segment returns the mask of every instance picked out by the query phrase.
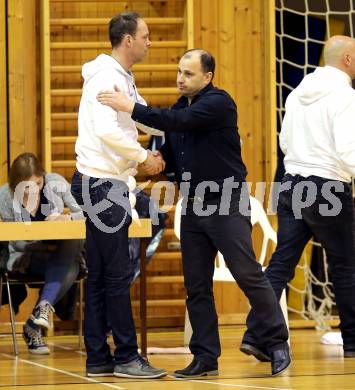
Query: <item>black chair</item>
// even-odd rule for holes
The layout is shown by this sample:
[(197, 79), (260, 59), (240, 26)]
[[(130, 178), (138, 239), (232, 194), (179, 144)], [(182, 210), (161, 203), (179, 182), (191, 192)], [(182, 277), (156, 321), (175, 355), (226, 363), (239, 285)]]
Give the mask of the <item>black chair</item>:
[[(16, 272), (9, 272), (6, 267), (7, 261), (9, 257), (8, 246), (8, 242), (0, 242), (0, 310), (1, 312), (3, 285), (6, 285), (6, 289), (8, 297), (9, 311), (13, 343), (13, 348), (15, 356), (18, 356), (18, 346), (16, 336), (16, 326), (14, 304), (11, 292), (10, 285), (21, 285), (26, 284), (32, 286), (43, 285), (44, 282), (43, 278), (33, 276)], [(79, 283), (79, 319), (78, 317), (79, 325), (79, 349), (82, 349), (83, 323), (83, 310), (84, 288), (84, 281), (88, 272), (85, 268), (81, 258), (80, 265), (80, 270), (75, 283)]]
[(17, 357), (18, 353), (18, 349), (16, 337), (15, 316), (13, 308), (12, 299), (10, 288), (8, 281), (8, 273), (6, 267), (7, 261), (9, 256), (8, 247), (8, 242), (0, 242), (0, 313), (1, 311), (2, 304), (3, 282), (5, 281), (7, 288), (8, 299), (9, 307), (10, 321), (12, 330), (12, 334), (14, 353)]

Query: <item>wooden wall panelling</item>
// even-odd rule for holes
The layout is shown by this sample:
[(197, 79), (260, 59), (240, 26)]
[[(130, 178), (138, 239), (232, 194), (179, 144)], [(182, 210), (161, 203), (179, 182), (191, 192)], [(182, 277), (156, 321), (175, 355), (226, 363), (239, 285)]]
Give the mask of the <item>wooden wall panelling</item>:
[(236, 66), (234, 70), (236, 74), (236, 87), (235, 94), (238, 110), (238, 119), (239, 131), (242, 141), (242, 147), (243, 159), (247, 167), (249, 174), (247, 180), (254, 181), (255, 164), (254, 153), (257, 153), (253, 144), (253, 105), (252, 98), (254, 90), (253, 60), (253, 56), (251, 44), (252, 16), (251, 2), (248, 0), (235, 0), (235, 7), (236, 11), (235, 16), (235, 24), (236, 46), (234, 54), (236, 58)]
[(7, 132), (7, 126), (8, 122), (7, 115), (7, 73), (6, 64), (7, 60), (6, 45), (6, 7), (5, 0), (0, 0), (0, 90), (2, 91), (0, 95), (0, 186), (4, 184), (7, 180), (8, 166), (8, 158), (7, 147), (8, 143)]
[(219, 77), (218, 81), (220, 85), (224, 85), (226, 91), (234, 97), (236, 89), (236, 57), (234, 54), (236, 50), (235, 18), (234, 0), (227, 0), (225, 6), (220, 8), (218, 14), (218, 50), (217, 54), (218, 58), (218, 71)]
[(269, 0), (262, 17), (264, 44), (262, 54), (264, 61), (264, 68), (267, 72), (263, 71), (262, 74), (264, 85), (262, 99), (263, 115), (264, 121), (263, 132), (263, 136), (265, 143), (265, 161), (264, 165), (266, 182), (271, 183), (274, 179), (277, 166), (277, 143), (276, 92), (276, 50), (275, 33), (276, 29), (275, 24), (275, 0)]
[[(9, 123), (10, 136), (5, 145), (9, 144), (10, 153), (9, 164), (19, 154), (26, 151), (37, 153), (40, 151), (40, 141), (37, 117), (37, 77), (37, 52), (38, 42), (36, 38), (37, 19), (38, 15), (35, 1), (17, 0), (8, 2), (8, 50), (9, 72), (7, 76), (9, 80), (9, 94), (8, 98), (9, 110), (9, 115), (7, 119)], [(28, 289), (28, 296), (26, 300), (20, 307), (20, 311), (16, 317), (16, 321), (23, 322), (27, 320), (38, 297), (37, 289)], [(6, 331), (11, 328), (7, 322), (9, 317), (8, 306), (5, 306), (5, 310), (1, 310), (0, 322)], [(1, 85), (1, 100), (5, 98), (6, 88)], [(4, 146), (3, 141), (3, 128), (1, 128), (1, 151)], [(0, 110), (4, 110), (7, 104), (0, 101)], [(1, 14), (1, 29), (5, 27), (3, 15)], [(1, 12), (5, 2), (1, 0)], [(5, 58), (1, 49), (1, 61)], [(0, 114), (2, 121), (7, 117)], [(2, 71), (0, 71), (0, 81), (2, 76)], [(1, 161), (3, 156), (1, 152)]]
[(252, 70), (252, 83), (253, 87), (251, 99), (252, 113), (252, 125), (250, 129), (252, 136), (251, 144), (255, 152), (253, 158), (255, 162), (253, 177), (254, 185), (253, 192), (254, 194), (256, 184), (265, 180), (265, 170), (264, 166), (265, 156), (265, 150), (263, 142), (264, 134), (263, 135), (264, 121), (263, 114), (265, 103), (261, 100), (263, 88), (264, 61), (263, 50), (264, 41), (262, 39), (262, 28), (263, 30), (261, 15), (263, 12), (263, 7), (260, 0), (253, 0), (251, 7), (252, 13), (250, 39), (251, 56), (249, 65)]
[(50, 72), (51, 57), (50, 48), (50, 27), (49, 23), (50, 13), (50, 6), (49, 1), (42, 1), (40, 5), (41, 43), (40, 47), (41, 59), (41, 118), (42, 162), (44, 167), (47, 172), (51, 172), (51, 155), (52, 151), (51, 138), (51, 95), (50, 91), (51, 87)]
[[(254, 100), (258, 114), (253, 118), (261, 118), (254, 125), (256, 136), (255, 141), (257, 146), (258, 154), (255, 158), (258, 164), (254, 177), (254, 182), (265, 182), (265, 185), (260, 183), (260, 192), (254, 187), (255, 196), (264, 202), (264, 207), (267, 208), (269, 203), (270, 197), (269, 197), (276, 170), (277, 160), (277, 137), (276, 133), (277, 129), (276, 118), (276, 61), (275, 22), (275, 0), (266, 1), (263, 7), (257, 7), (258, 0), (253, 0), (256, 9), (260, 10), (253, 15), (257, 16), (258, 24), (254, 23), (253, 33), (252, 37), (255, 56), (254, 65), (254, 71), (257, 89), (256, 93), (254, 93)], [(270, 243), (267, 253), (267, 262), (275, 249), (275, 245)], [(276, 218), (273, 216), (269, 216), (272, 225), (276, 228)], [(261, 233), (260, 231), (255, 234), (257, 243), (261, 238)], [(259, 56), (260, 60), (256, 60)]]
[[(238, 71), (237, 54), (236, 50), (238, 37), (235, 32), (236, 20), (236, 15), (237, 11), (234, 0), (227, 0), (224, 7), (220, 7), (218, 11), (218, 29), (217, 33), (218, 39), (217, 53), (218, 71), (218, 82), (232, 97), (236, 98)], [(247, 308), (246, 302), (243, 295), (234, 283), (229, 283), (217, 282), (215, 285), (216, 303), (217, 309), (221, 316), (220, 321), (225, 322), (232, 314), (237, 313), (246, 312)], [(236, 99), (238, 109), (239, 123), (241, 127), (241, 115), (239, 99)]]
[(216, 72), (214, 80), (214, 85), (220, 85), (219, 80), (220, 75), (219, 66), (219, 57), (218, 48), (219, 44), (218, 31), (219, 28), (218, 17), (219, 10), (221, 6), (218, 1), (212, 0), (195, 0), (194, 15), (200, 15), (201, 25), (196, 24), (195, 29), (195, 47), (205, 49), (211, 52), (211, 54), (215, 57), (217, 65)]
[[(87, 10), (94, 13), (97, 9), (97, 3), (90, 4), (89, 7), (86, 3), (77, 3), (65, 4), (63, 8), (63, 17), (73, 17), (70, 15), (80, 15)], [(91, 38), (87, 37), (82, 35), (80, 26), (64, 26), (60, 36), (60, 41), (80, 41), (85, 42)], [(81, 63), (82, 50), (75, 49), (71, 50), (62, 49), (60, 51), (63, 57), (63, 64), (68, 65)], [(75, 160), (74, 144), (64, 144), (62, 147), (61, 154), (52, 157), (59, 160)], [(69, 96), (64, 98), (64, 105), (61, 111), (68, 112), (78, 111), (79, 99)], [(73, 82), (73, 77), (72, 73), (64, 73), (63, 78), (63, 83), (62, 88), (71, 88), (76, 86)], [(65, 121), (65, 131), (67, 135), (69, 132), (77, 135), (77, 121)], [(74, 171), (74, 166), (61, 169), (68, 180), (70, 182)], [(93, 26), (88, 29), (94, 34), (95, 39), (97, 39), (97, 29)], [(77, 87), (81, 88), (81, 85)]]
[(194, 9), (194, 1), (192, 0), (186, 0), (185, 12), (186, 28), (185, 34), (186, 34), (187, 45), (187, 49), (192, 49), (194, 46), (194, 16), (195, 18)]
[(36, 36), (37, 16), (35, 2), (23, 0), (8, 1), (8, 30), (9, 42), (8, 46), (9, 76), (9, 102), (10, 148), (10, 158), (11, 162), (19, 154), (25, 151), (30, 151), (38, 154), (39, 148), (37, 118), (37, 67), (37, 41)]

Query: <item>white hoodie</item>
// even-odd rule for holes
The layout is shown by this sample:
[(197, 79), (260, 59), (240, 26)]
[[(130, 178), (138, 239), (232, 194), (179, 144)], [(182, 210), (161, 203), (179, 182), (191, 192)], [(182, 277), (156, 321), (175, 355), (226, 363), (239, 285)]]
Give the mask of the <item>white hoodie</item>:
[(306, 177), (313, 175), (334, 180), (349, 182), (355, 174), (355, 92), (351, 86), (351, 79), (346, 73), (332, 66), (318, 67), (315, 71), (304, 78), (298, 87), (291, 92), (286, 101), (286, 113), (282, 124), (282, 128), (279, 139), (281, 148), (285, 155), (284, 163), (287, 173), (300, 175)]
[(78, 124), (78, 136), (75, 147), (75, 151), (77, 155), (77, 168), (80, 173), (97, 178), (114, 178), (128, 182), (129, 175), (138, 163), (142, 163), (147, 157), (147, 152), (138, 142), (138, 133), (134, 122), (128, 113), (118, 112), (113, 109), (98, 102), (96, 96), (100, 90), (114, 90), (114, 84), (134, 101), (147, 105), (138, 93), (134, 84), (134, 79), (132, 75), (124, 70), (120, 64), (109, 55), (101, 54), (94, 60), (83, 65), (82, 74), (84, 81), (82, 96), (79, 109)]

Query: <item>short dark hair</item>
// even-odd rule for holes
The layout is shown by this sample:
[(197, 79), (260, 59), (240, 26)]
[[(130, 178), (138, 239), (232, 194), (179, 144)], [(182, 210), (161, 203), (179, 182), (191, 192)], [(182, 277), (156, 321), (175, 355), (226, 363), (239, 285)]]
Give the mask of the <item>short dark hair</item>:
[(18, 184), (29, 179), (30, 177), (34, 175), (38, 177), (44, 177), (45, 171), (37, 157), (32, 153), (22, 153), (14, 160), (10, 168), (9, 175), (9, 182), (8, 180), (10, 191), (14, 192)]
[(122, 41), (125, 35), (128, 34), (134, 36), (137, 31), (138, 19), (141, 18), (139, 14), (135, 12), (128, 12), (124, 13), (118, 14), (111, 19), (109, 25), (109, 37), (111, 44), (112, 48), (118, 46)]
[(201, 49), (190, 49), (183, 54), (183, 57), (187, 56), (189, 57), (190, 55), (195, 53), (200, 55), (201, 66), (204, 73), (212, 72), (212, 78), (213, 79), (215, 71), (215, 60), (211, 53), (205, 50)]

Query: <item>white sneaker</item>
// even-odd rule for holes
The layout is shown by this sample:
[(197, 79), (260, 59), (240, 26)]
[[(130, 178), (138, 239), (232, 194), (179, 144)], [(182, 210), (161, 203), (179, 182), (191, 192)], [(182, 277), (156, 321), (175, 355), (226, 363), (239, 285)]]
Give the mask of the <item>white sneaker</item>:
[(50, 329), (51, 327), (49, 320), (49, 317), (50, 313), (55, 311), (48, 301), (41, 301), (34, 309), (31, 316), (32, 321), (37, 325)]

